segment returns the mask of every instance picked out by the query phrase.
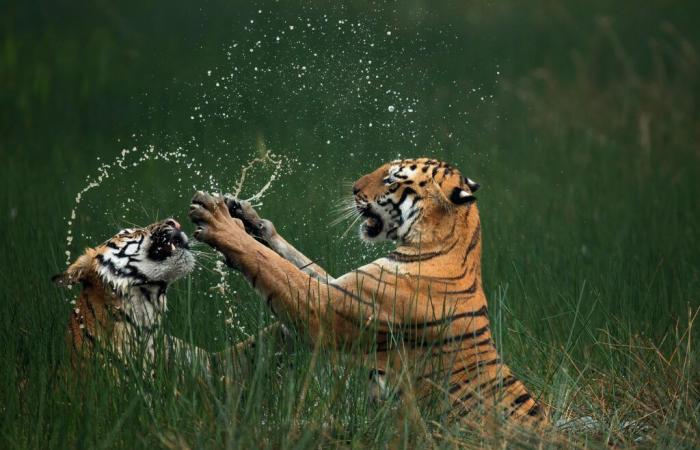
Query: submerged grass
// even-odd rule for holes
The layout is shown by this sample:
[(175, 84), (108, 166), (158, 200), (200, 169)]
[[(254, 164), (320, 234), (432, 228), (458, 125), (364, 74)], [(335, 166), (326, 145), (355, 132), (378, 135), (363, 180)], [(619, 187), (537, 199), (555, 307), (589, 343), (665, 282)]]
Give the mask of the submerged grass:
[[(700, 44), (693, 2), (652, 2), (642, 10), (605, 2), (501, 2), (497, 5), (370, 5), (357, 1), (335, 10), (320, 3), (280, 7), (276, 3), (204, 5), (195, 12), (160, 2), (145, 6), (135, 1), (121, 6), (11, 3), (3, 6), (0, 40), (1, 223), (0, 318), (0, 446), (6, 448), (286, 448), (348, 447), (537, 448), (607, 448), (611, 442), (621, 447), (696, 448), (700, 445), (700, 360), (697, 347), (700, 280), (699, 194), (700, 160)], [(125, 147), (148, 142), (166, 148), (197, 141), (191, 148), (213, 174), (228, 160), (233, 168), (247, 160), (263, 137), (268, 147), (296, 156), (296, 174), (280, 180), (260, 208), (296, 246), (337, 275), (383, 252), (367, 248), (349, 235), (339, 240), (346, 223), (328, 229), (338, 197), (348, 194), (344, 184), (396, 155), (429, 155), (450, 161), (484, 186), (478, 195), (484, 231), (483, 275), (496, 337), (503, 358), (552, 411), (553, 420), (591, 417), (596, 427), (530, 437), (508, 427), (485, 428), (479, 423), (461, 430), (445, 422), (426, 404), (405, 411), (394, 403), (372, 406), (365, 397), (366, 371), (349, 358), (297, 343), (288, 354), (260, 347), (253, 375), (234, 384), (211, 378), (184, 363), (172, 368), (158, 367), (154, 381), (145, 381), (128, 367), (117, 377), (97, 364), (87, 375), (69, 371), (64, 336), (71, 294), (50, 285), (49, 278), (63, 268), (65, 217), (87, 174)], [(259, 9), (282, 27), (300, 16), (367, 21), (382, 30), (391, 23), (398, 41), (417, 31), (423, 40), (409, 43), (392, 57), (402, 70), (381, 69), (414, 90), (422, 105), (415, 139), (407, 122), (380, 130), (349, 126), (376, 117), (359, 106), (343, 108), (348, 79), (332, 74), (351, 72), (354, 40), (339, 34), (319, 40), (339, 61), (321, 80), (331, 87), (286, 103), (284, 88), (243, 83), (250, 100), (244, 122), (190, 121), (192, 106), (201, 104), (200, 74), (224, 64), (222, 47), (247, 36), (243, 28)], [(75, 223), (80, 245), (99, 243), (122, 226), (172, 214), (184, 222), (190, 188), (173, 182), (173, 172), (155, 164), (95, 191)], [(172, 287), (166, 331), (210, 350), (221, 350), (245, 336), (218, 313), (229, 306), (209, 289), (218, 282), (216, 273), (202, 270)], [(248, 334), (273, 320), (249, 287), (235, 276), (228, 296)], [(272, 66), (302, 59), (304, 47), (295, 52), (260, 57)], [(125, 211), (122, 188), (144, 206)], [(474, 87), (494, 99), (482, 102), (464, 93)]]

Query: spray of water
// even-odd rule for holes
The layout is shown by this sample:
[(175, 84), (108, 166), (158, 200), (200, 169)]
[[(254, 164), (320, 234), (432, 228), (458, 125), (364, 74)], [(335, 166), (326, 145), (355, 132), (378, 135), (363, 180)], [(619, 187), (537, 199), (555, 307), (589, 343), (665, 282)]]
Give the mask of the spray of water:
[(132, 170), (147, 161), (159, 161), (172, 162), (183, 165), (188, 170), (202, 171), (202, 166), (189, 156), (181, 146), (173, 150), (158, 150), (152, 145), (142, 150), (137, 147), (126, 148), (112, 161), (108, 163), (101, 163), (97, 169), (97, 175), (87, 177), (86, 184), (76, 195), (73, 206), (67, 220), (67, 229), (65, 241), (66, 247), (65, 253), (67, 266), (71, 263), (72, 259), (71, 247), (74, 240), (74, 227), (78, 211), (87, 193), (100, 187), (107, 179), (125, 175), (128, 170)]
[[(174, 164), (205, 181), (205, 186), (191, 185), (191, 191), (203, 188), (213, 192), (219, 192), (221, 184), (217, 182), (217, 176), (207, 173), (202, 164), (196, 160), (181, 147), (171, 150), (158, 150), (153, 144), (143, 148), (135, 147), (123, 149), (111, 162), (104, 162), (99, 165), (94, 176), (87, 176), (85, 186), (77, 193), (68, 217), (65, 244), (66, 266), (72, 262), (72, 248), (75, 238), (76, 220), (88, 193), (100, 189), (108, 179), (128, 179), (129, 172), (135, 170), (147, 162), (156, 162), (160, 164)], [(291, 172), (293, 166), (292, 160), (263, 148), (259, 150), (259, 154), (243, 165), (231, 193), (238, 198), (245, 192), (255, 191), (246, 200), (252, 203), (260, 202), (285, 171)], [(209, 258), (203, 251), (197, 251), (200, 268), (213, 263), (213, 267), (207, 268), (216, 274), (218, 281), (209, 291), (222, 298), (226, 307), (218, 312), (229, 326), (245, 333), (245, 330), (237, 314), (233, 299), (237, 292), (231, 289), (229, 278), (231, 271), (227, 269), (221, 258)], [(249, 172), (258, 169), (270, 170), (270, 174), (259, 188), (252, 189), (248, 186), (250, 179)], [(134, 202), (130, 197), (126, 203)]]

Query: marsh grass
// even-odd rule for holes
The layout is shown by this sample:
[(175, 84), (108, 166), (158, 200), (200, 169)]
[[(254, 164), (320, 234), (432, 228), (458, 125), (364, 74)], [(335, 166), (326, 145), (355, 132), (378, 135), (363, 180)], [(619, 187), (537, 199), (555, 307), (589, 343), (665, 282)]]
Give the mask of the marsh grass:
[[(428, 53), (412, 47), (401, 55), (409, 68), (437, 67), (418, 95), (426, 106), (415, 120), (435, 132), (409, 143), (400, 128), (350, 134), (346, 124), (365, 120), (364, 111), (322, 116), (314, 110), (251, 113), (245, 125), (218, 127), (190, 122), (191, 104), (197, 104), (196, 81), (206, 69), (222, 64), (221, 47), (241, 36), (241, 28), (258, 9), (247, 4), (205, 5), (196, 12), (163, 4), (84, 4), (80, 10), (56, 2), (40, 6), (21, 3), (4, 5), (0, 38), (1, 225), (0, 446), (4, 448), (307, 448), (329, 447), (454, 448), (608, 448), (608, 444), (645, 448), (698, 448), (700, 431), (700, 363), (698, 354), (699, 265), (700, 129), (697, 7), (690, 2), (655, 2), (638, 9), (602, 2), (581, 2), (481, 5), (436, 4), (431, 11), (415, 6), (378, 9), (372, 20), (420, 32)], [(347, 223), (328, 228), (337, 199), (348, 193), (341, 184), (400, 154), (424, 154), (448, 160), (484, 185), (478, 196), (484, 231), (483, 275), (496, 339), (503, 358), (550, 409), (553, 421), (590, 417), (595, 425), (539, 436), (506, 426), (485, 426), (477, 412), (462, 426), (449, 424), (431, 404), (370, 404), (365, 395), (367, 372), (350, 358), (296, 342), (291, 353), (260, 347), (251, 377), (227, 383), (183, 362), (157, 367), (154, 380), (144, 380), (131, 365), (115, 373), (95, 362), (88, 375), (70, 371), (64, 335), (72, 295), (51, 285), (48, 279), (63, 268), (65, 217), (87, 174), (130, 142), (131, 134), (165, 147), (196, 137), (198, 146), (243, 163), (263, 135), (268, 148), (290, 151), (300, 163), (296, 175), (284, 178), (260, 208), (294, 244), (334, 274), (341, 274), (385, 251), (367, 248), (350, 235), (338, 241)], [(203, 269), (172, 287), (165, 331), (215, 352), (246, 336), (219, 316), (225, 300), (210, 293), (217, 275)], [(171, 213), (184, 223), (188, 198), (175, 197), (167, 173), (154, 167), (125, 181), (124, 186), (148, 186), (142, 211), (123, 219), (110, 191), (98, 191), (80, 215), (76, 230), (101, 242), (127, 221), (138, 223)], [(230, 297), (248, 334), (273, 320), (241, 278), (233, 276)], [(322, 9), (260, 2), (281, 23), (302, 14), (321, 16)], [(483, 104), (455, 90), (476, 85), (495, 96)], [(337, 16), (368, 19), (365, 2), (351, 2)], [(299, 99), (300, 106), (336, 102), (335, 91), (320, 91), (315, 98)], [(339, 129), (330, 148), (323, 130)], [(454, 43), (444, 47), (444, 29), (455, 35)], [(465, 117), (453, 114), (458, 107), (470, 111)], [(277, 90), (269, 99), (268, 107), (278, 101)]]

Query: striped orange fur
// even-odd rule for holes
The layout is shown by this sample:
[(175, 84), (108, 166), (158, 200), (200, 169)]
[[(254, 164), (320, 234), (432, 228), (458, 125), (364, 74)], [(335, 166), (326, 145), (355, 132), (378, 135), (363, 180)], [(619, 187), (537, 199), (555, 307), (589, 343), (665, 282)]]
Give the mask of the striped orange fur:
[[(393, 385), (400, 389), (410, 387), (417, 397), (438, 393), (449, 400), (453, 415), (462, 415), (478, 407), (496, 410), (522, 423), (539, 424), (547, 421), (544, 409), (501, 360), (493, 339), (481, 274), (481, 223), (474, 193), (480, 186), (448, 164), (430, 158), (393, 161), (362, 177), (353, 186), (355, 207), (364, 220), (361, 229), (362, 236), (369, 241), (390, 240), (397, 243), (395, 250), (383, 257), (335, 279), (280, 237), (271, 222), (261, 219), (249, 205), (234, 199), (212, 196), (199, 191), (193, 199), (189, 216), (198, 227), (194, 236), (222, 252), (231, 266), (240, 270), (276, 314), (306, 330), (311, 338), (343, 350), (352, 348), (366, 354), (377, 396)], [(409, 383), (399, 380), (406, 373), (411, 374)]]

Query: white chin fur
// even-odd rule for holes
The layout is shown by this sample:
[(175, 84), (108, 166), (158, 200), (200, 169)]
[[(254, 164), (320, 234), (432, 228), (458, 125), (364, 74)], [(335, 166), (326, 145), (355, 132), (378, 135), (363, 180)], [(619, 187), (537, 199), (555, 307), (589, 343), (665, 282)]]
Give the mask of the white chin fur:
[(173, 255), (161, 261), (155, 261), (145, 258), (134, 264), (147, 279), (154, 281), (160, 281), (170, 283), (190, 273), (194, 267), (194, 256), (188, 251), (177, 247)]

